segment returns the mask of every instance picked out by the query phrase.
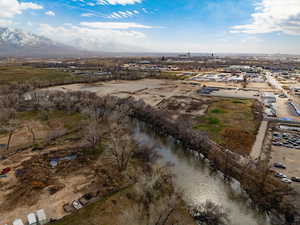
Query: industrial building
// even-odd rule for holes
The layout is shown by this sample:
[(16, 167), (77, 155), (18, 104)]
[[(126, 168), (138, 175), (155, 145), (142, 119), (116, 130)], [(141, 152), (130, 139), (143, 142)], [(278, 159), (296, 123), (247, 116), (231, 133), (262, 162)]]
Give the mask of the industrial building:
[(264, 92), (262, 95), (262, 101), (265, 103), (276, 103), (276, 95), (275, 97), (274, 93), (270, 92)]

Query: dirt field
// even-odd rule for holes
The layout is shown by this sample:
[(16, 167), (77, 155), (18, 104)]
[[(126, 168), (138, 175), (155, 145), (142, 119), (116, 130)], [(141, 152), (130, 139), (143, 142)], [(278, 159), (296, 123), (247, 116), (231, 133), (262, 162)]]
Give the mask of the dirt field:
[[(49, 112), (45, 119), (45, 113), (34, 111), (32, 112), (17, 113), (15, 122), (16, 126), (12, 136), (11, 143), (9, 150), (1, 149), (0, 152), (2, 159), (0, 162), (0, 169), (10, 168), (11, 170), (6, 177), (0, 178), (0, 224), (10, 224), (14, 219), (19, 218), (25, 219), (27, 215), (40, 209), (45, 209), (47, 216), (54, 218), (59, 218), (65, 215), (62, 205), (82, 196), (79, 191), (79, 187), (84, 184), (88, 184), (87, 178), (92, 172), (83, 170), (76, 174), (76, 169), (70, 176), (56, 177), (54, 169), (50, 173), (50, 165), (46, 158), (41, 161), (42, 157), (40, 151), (34, 151), (33, 148), (39, 146), (44, 146), (49, 133), (53, 132), (53, 129), (61, 131), (55, 134), (61, 135), (76, 128), (75, 122), (80, 124), (81, 117), (77, 114), (67, 114), (60, 111)], [(68, 140), (63, 138), (56, 143), (53, 140), (50, 146), (43, 148), (43, 154), (49, 154), (58, 151), (58, 146), (61, 148), (71, 148), (72, 144)], [(52, 194), (46, 189), (40, 189), (39, 185), (43, 186), (44, 179), (50, 182), (48, 185), (61, 189), (58, 193)], [(0, 144), (6, 144), (8, 139), (8, 134), (3, 134), (0, 138)], [(33, 142), (31, 128), (35, 136), (35, 145)], [(25, 149), (16, 153), (15, 149)], [(49, 179), (54, 175), (55, 179)], [(60, 154), (70, 154), (61, 152)]]
[(194, 96), (196, 90), (200, 88), (199, 86), (195, 86), (187, 83), (186, 84), (181, 81), (171, 80), (145, 79), (144, 80), (130, 81), (112, 81), (103, 83), (99, 83), (91, 85), (78, 84), (72, 85), (61, 86), (50, 88), (50, 90), (73, 91), (89, 91), (97, 93), (99, 96), (112, 95), (125, 98), (132, 96), (138, 99), (143, 99), (147, 103), (154, 106), (160, 103), (164, 99), (174, 96), (182, 95), (187, 96)]

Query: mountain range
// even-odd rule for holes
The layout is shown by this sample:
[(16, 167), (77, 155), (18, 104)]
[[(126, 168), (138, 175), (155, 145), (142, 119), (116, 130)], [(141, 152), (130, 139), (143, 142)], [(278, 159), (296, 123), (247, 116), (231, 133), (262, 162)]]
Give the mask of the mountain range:
[(98, 54), (79, 49), (63, 44), (56, 42), (45, 37), (25, 32), (19, 29), (10, 28), (6, 28), (0, 27), (0, 57), (56, 57), (81, 56), (85, 56), (98, 55)]

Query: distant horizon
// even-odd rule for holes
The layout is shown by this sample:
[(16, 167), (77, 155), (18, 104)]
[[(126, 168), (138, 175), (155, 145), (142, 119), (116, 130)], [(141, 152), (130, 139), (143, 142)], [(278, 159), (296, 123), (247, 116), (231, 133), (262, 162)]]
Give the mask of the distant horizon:
[(115, 52), (126, 52), (130, 51), (139, 52), (184, 52), (188, 51), (195, 52), (225, 52), (258, 54), (300, 54), (300, 7), (299, 0), (188, 0), (184, 1), (180, 0), (72, 0), (61, 1), (56, 0), (0, 0), (0, 26), (19, 28), (28, 32), (43, 36), (59, 42), (90, 51)]

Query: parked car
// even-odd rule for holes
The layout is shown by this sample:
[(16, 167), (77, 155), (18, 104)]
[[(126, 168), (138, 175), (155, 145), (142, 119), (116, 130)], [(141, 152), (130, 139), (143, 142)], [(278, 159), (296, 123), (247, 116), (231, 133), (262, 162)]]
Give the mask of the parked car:
[(286, 169), (286, 166), (283, 164), (279, 162), (275, 162), (277, 163), (274, 163), (274, 167), (282, 169)]
[(83, 207), (81, 203), (79, 201), (75, 200), (72, 202), (73, 207), (78, 210), (82, 208)]
[(291, 177), (291, 180), (295, 182), (300, 182), (300, 177)]
[(279, 142), (274, 141), (274, 142), (271, 143), (275, 146), (281, 146), (283, 145)]
[(290, 179), (286, 178), (281, 178), (281, 181), (285, 183), (289, 183), (288, 184), (292, 183), (292, 181)]
[(284, 139), (288, 139), (290, 136), (289, 134), (285, 133), (284, 132), (282, 136)]
[(92, 198), (92, 195), (88, 193), (88, 194), (83, 195), (81, 198), (80, 197), (78, 201), (84, 206), (87, 205)]
[(0, 173), (2, 175), (8, 174), (11, 170), (11, 169), (12, 168), (8, 167), (3, 169), (2, 170)]
[(274, 132), (273, 135), (275, 137), (280, 137), (281, 136), (280, 133)]
[(67, 213), (71, 213), (75, 211), (76, 210), (72, 204), (65, 204), (63, 207), (64, 211)]
[(274, 177), (275, 175), (275, 177), (284, 178), (289, 178), (287, 176), (281, 173), (275, 173)]

